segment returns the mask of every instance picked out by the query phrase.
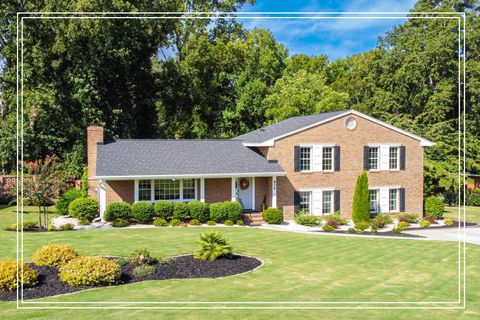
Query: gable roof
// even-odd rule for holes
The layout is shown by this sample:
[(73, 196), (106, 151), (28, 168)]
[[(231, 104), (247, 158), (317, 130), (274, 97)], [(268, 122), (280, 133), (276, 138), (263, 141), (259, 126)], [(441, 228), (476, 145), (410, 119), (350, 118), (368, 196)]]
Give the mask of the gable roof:
[(256, 130), (233, 138), (233, 140), (239, 140), (246, 146), (273, 146), (275, 140), (285, 137), (322, 124), (344, 116), (346, 115), (353, 114), (366, 119), (404, 135), (420, 141), (420, 146), (433, 146), (435, 143), (389, 124), (355, 110), (351, 109), (341, 111), (327, 112), (310, 115), (293, 117)]
[(150, 178), (191, 177), (211, 177), (234, 176), (258, 176), (285, 175), (284, 171), (278, 163), (270, 162), (259, 154), (245, 146), (240, 141), (230, 140), (151, 140), (147, 139), (129, 140), (118, 139), (97, 145), (97, 159), (96, 176), (99, 180), (103, 178), (116, 179)]

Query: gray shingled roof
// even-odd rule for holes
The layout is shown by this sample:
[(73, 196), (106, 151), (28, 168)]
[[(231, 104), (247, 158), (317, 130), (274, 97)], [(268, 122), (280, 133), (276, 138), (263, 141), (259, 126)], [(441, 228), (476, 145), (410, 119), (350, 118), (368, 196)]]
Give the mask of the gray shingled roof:
[(245, 173), (257, 174), (262, 173), (285, 173), (279, 164), (270, 162), (262, 156), (243, 145), (240, 141), (230, 140), (150, 140), (146, 139), (136, 140), (124, 140), (120, 139), (97, 145), (97, 176), (101, 177), (108, 176), (135, 176), (142, 175), (146, 176), (175, 175), (199, 175)]
[(256, 130), (236, 137), (231, 140), (239, 140), (244, 142), (255, 143), (261, 143), (271, 139), (275, 137), (280, 136), (313, 124), (327, 119), (346, 112), (348, 110), (344, 110), (340, 111), (328, 112), (311, 115), (293, 117)]

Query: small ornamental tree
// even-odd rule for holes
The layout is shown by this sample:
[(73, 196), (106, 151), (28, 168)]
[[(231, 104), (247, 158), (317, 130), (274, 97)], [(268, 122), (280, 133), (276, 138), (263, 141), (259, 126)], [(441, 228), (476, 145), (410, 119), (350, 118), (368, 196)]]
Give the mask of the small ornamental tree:
[(86, 166), (84, 166), (83, 170), (83, 174), (81, 180), (81, 192), (82, 192), (84, 197), (88, 196), (89, 183), (88, 178), (88, 167)]
[(352, 212), (352, 219), (356, 225), (359, 222), (370, 222), (370, 205), (368, 183), (368, 179), (367, 174), (368, 173), (364, 172), (358, 177), (356, 185), (353, 199)]

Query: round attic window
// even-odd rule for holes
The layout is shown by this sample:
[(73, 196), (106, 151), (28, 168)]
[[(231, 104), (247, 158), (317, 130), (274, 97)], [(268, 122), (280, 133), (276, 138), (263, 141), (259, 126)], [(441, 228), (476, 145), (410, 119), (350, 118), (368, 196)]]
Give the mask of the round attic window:
[(357, 125), (357, 121), (352, 117), (351, 117), (346, 120), (345, 124), (347, 128), (347, 129), (351, 130), (355, 129)]

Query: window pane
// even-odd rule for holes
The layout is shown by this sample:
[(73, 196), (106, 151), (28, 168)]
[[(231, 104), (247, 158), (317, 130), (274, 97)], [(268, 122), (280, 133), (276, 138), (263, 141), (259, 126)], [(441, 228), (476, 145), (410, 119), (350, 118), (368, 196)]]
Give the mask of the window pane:
[(379, 190), (369, 190), (370, 207), (370, 211), (373, 212), (378, 212), (380, 211), (379, 194)]
[(195, 184), (194, 179), (187, 179), (183, 180), (183, 199), (187, 199), (187, 200), (196, 198), (195, 197)]
[(150, 201), (151, 201), (151, 180), (139, 180), (138, 183), (138, 193), (139, 191), (138, 198), (141, 201), (145, 200)]
[(378, 169), (378, 163), (379, 157), (378, 159), (379, 148), (377, 147), (370, 147), (368, 151), (368, 166), (370, 170), (374, 170)]
[(390, 189), (389, 192), (389, 210), (392, 211), (398, 211), (398, 189)]
[(323, 170), (328, 171), (332, 170), (333, 166), (333, 148), (331, 147), (324, 147), (323, 150), (323, 157), (322, 164)]
[(306, 211), (310, 212), (310, 206), (311, 192), (307, 191), (301, 191), (303, 192), (299, 192), (300, 198), (300, 211)]
[(327, 214), (332, 213), (332, 205), (333, 191), (323, 191), (322, 202), (322, 212), (323, 214)]
[(309, 147), (301, 147), (300, 150), (300, 170), (310, 170), (310, 164), (311, 148)]
[(398, 168), (398, 147), (390, 147), (389, 158), (389, 168), (393, 170), (399, 169)]
[(155, 191), (154, 189), (155, 196), (155, 200), (176, 200), (180, 199), (180, 180), (170, 180), (167, 179), (163, 180), (155, 180)]

